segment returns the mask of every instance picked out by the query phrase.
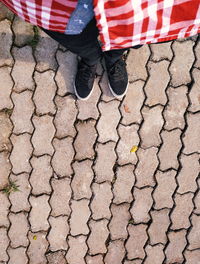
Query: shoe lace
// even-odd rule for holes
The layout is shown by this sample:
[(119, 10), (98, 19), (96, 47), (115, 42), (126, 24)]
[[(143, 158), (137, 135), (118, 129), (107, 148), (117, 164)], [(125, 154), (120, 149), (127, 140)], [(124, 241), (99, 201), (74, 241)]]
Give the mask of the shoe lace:
[(78, 73), (79, 71), (79, 79), (87, 81), (91, 78), (93, 77), (94, 73), (92, 70), (92, 66), (89, 66), (84, 63), (80, 63)]

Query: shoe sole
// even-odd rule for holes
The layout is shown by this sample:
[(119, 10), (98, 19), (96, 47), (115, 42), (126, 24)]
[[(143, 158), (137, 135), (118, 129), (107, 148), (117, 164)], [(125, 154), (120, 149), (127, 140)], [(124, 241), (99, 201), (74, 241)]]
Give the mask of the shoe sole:
[(94, 86), (92, 87), (91, 91), (87, 97), (83, 98), (78, 95), (75, 84), (74, 82), (74, 90), (76, 97), (80, 100), (84, 101), (88, 100), (92, 93)]
[(129, 81), (126, 88), (123, 94), (121, 95), (117, 95), (113, 90), (108, 80), (108, 85), (113, 96), (119, 99), (121, 99), (127, 92), (129, 85)]

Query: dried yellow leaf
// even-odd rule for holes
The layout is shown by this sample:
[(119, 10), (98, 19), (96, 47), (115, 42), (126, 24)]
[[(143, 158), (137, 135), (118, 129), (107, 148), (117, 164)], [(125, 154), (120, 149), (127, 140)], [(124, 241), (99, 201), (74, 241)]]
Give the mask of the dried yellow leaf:
[(133, 146), (130, 151), (132, 154), (132, 152), (136, 152), (138, 150), (138, 146)]

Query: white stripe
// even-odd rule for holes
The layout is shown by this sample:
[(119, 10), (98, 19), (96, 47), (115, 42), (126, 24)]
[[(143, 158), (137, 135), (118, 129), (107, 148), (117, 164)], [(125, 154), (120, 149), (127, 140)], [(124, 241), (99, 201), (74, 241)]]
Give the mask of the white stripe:
[[(147, 31), (147, 37), (149, 36), (149, 32), (150, 32), (152, 33), (150, 34), (155, 34), (157, 23), (158, 17), (157, 19), (157, 14), (158, 4), (157, 0), (150, 0), (148, 1), (152, 3), (150, 4), (149, 2), (148, 5), (147, 9), (148, 15), (150, 18)], [(151, 32), (153, 32), (154, 30), (154, 33)]]
[(12, 1), (14, 8), (17, 12), (17, 14), (21, 14), (20, 15), (24, 20), (25, 18), (23, 14), (22, 9), (22, 8), (21, 4), (17, 1), (16, 0), (12, 0)]
[[(171, 16), (172, 8), (174, 4), (174, 0), (164, 0), (163, 12), (162, 19), (162, 23), (163, 25), (161, 29), (160, 34), (161, 34), (169, 32), (170, 28), (170, 24)], [(167, 31), (166, 29), (167, 26)]]
[[(134, 43), (134, 36), (137, 35), (140, 39), (142, 28), (142, 23), (144, 16), (144, 14), (141, 7), (142, 4), (142, 0), (134, 1), (136, 0), (131, 0), (132, 5), (134, 14), (133, 15), (133, 26), (134, 24), (133, 32), (133, 36), (132, 40), (133, 44), (132, 46), (137, 45), (135, 44)], [(137, 15), (138, 14), (140, 14), (139, 20), (138, 20)], [(138, 21), (138, 22), (141, 21), (139, 22), (141, 23), (137, 23), (137, 28), (135, 23)]]
[[(30, 21), (30, 23), (34, 23), (34, 22), (36, 19), (36, 7), (35, 3), (32, 3), (28, 1), (26, 3), (27, 6), (27, 10)], [(32, 16), (33, 14), (34, 18), (32, 20)]]
[(105, 48), (106, 50), (110, 50), (110, 41), (108, 27), (105, 11), (104, 4), (104, 0), (98, 0), (98, 3), (96, 8), (97, 8), (100, 14), (100, 18), (99, 22), (102, 27), (101, 35), (102, 34), (103, 34), (105, 42)]

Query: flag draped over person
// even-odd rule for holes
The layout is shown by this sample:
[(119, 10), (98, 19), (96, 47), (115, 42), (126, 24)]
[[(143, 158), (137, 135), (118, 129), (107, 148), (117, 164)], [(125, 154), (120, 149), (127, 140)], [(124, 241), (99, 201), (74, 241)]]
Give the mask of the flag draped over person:
[[(192, 36), (200, 32), (200, 0), (93, 0), (94, 12), (100, 34), (100, 39), (103, 45), (102, 48), (105, 51), (115, 49), (126, 48), (141, 44), (154, 43)], [(20, 17), (26, 21), (49, 30), (65, 33), (70, 17), (77, 6), (78, 0), (0, 0), (11, 10)]]

